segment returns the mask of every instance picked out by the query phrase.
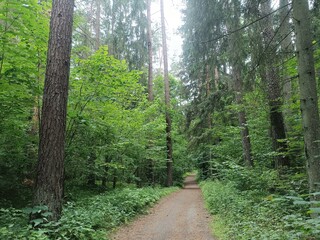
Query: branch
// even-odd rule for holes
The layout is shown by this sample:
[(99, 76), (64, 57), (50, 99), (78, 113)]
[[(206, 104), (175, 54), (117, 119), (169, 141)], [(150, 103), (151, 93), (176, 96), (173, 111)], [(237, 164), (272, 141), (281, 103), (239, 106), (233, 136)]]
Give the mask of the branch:
[(218, 37), (210, 40), (204, 41), (199, 42), (205, 44), (207, 43), (216, 41), (226, 37), (237, 32), (247, 28), (252, 25), (266, 18), (275, 13), (283, 8), (287, 7), (288, 6), (292, 4), (290, 3), (289, 3), (267, 14), (266, 15), (259, 18), (237, 29), (229, 31), (229, 32)]

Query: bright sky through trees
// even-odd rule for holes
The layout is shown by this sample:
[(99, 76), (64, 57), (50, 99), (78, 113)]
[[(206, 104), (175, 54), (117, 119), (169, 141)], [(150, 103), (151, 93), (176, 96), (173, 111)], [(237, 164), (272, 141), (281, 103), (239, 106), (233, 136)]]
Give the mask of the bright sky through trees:
[[(182, 16), (181, 11), (185, 6), (182, 0), (169, 0), (165, 2), (165, 15), (167, 23), (168, 50), (169, 60), (169, 68), (171, 64), (179, 61), (179, 57), (182, 52), (182, 38), (178, 32), (179, 28), (182, 24)], [(153, 11), (154, 18), (158, 22), (160, 18), (159, 7), (161, 7), (157, 4), (154, 4)], [(274, 0), (272, 6), (274, 9), (279, 7), (279, 0)]]
[[(166, 25), (168, 47), (169, 67), (170, 67), (172, 63), (179, 61), (179, 57), (182, 52), (182, 39), (178, 31), (179, 28), (182, 24), (182, 16), (181, 11), (184, 7), (184, 3), (180, 0), (170, 1), (165, 1), (165, 15), (167, 26)], [(154, 2), (152, 11), (153, 15), (153, 21), (157, 23), (160, 22), (160, 5)]]

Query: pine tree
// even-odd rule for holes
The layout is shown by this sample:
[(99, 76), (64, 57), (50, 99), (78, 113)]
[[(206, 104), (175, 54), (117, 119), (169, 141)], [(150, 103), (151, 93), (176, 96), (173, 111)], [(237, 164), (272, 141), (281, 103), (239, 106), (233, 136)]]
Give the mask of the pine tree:
[[(295, 28), (296, 42), (298, 61), (299, 84), (300, 88), (300, 106), (302, 115), (304, 135), (305, 150), (305, 154), (307, 162), (307, 170), (309, 178), (309, 189), (311, 193), (316, 192), (320, 192), (320, 125), (318, 105), (318, 99), (316, 83), (314, 62), (310, 16), (308, 4), (308, 0), (293, 0), (293, 16)], [(316, 199), (320, 200), (320, 195), (317, 195)]]
[(164, 64), (164, 75), (165, 97), (165, 101), (166, 111), (165, 115), (166, 119), (166, 134), (167, 156), (167, 178), (166, 185), (168, 186), (172, 186), (173, 184), (173, 156), (172, 141), (171, 130), (172, 126), (170, 112), (171, 107), (170, 104), (170, 92), (169, 79), (168, 62), (167, 49), (166, 28), (165, 23), (164, 8), (164, 4), (163, 0), (160, 0), (161, 6), (161, 17), (162, 39), (163, 58)]
[(290, 166), (290, 160), (287, 154), (288, 146), (286, 140), (286, 132), (285, 128), (283, 115), (282, 110), (283, 100), (281, 92), (279, 71), (276, 65), (276, 57), (275, 37), (275, 33), (273, 27), (271, 16), (267, 16), (271, 11), (271, 1), (269, 0), (261, 3), (261, 11), (263, 16), (266, 16), (263, 21), (264, 30), (263, 33), (264, 50), (265, 54), (263, 62), (262, 71), (261, 77), (264, 82), (267, 94), (270, 111), (269, 113), (271, 126), (271, 136), (273, 141), (273, 145), (274, 151), (278, 152), (278, 156), (276, 157), (275, 166), (280, 169), (285, 166), (287, 167)]
[(47, 65), (44, 90), (41, 120), (39, 150), (35, 191), (34, 196), (34, 205), (46, 205), (52, 214), (51, 220), (57, 220), (61, 217), (64, 182), (64, 153), (65, 141), (66, 119), (68, 92), (68, 86), (70, 67), (70, 60), (72, 36), (73, 14), (74, 0), (54, 0), (52, 6), (49, 41), (47, 59)]

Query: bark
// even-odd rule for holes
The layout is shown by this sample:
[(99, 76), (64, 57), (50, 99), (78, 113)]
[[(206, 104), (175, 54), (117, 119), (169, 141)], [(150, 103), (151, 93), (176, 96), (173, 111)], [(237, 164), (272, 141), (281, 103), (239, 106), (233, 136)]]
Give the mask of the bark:
[[(238, 32), (231, 35), (230, 43), (231, 49), (230, 48), (232, 58), (231, 62), (232, 62), (233, 75), (235, 95), (236, 104), (241, 108), (243, 102), (244, 89), (243, 86), (242, 73), (241, 71), (243, 63), (242, 64), (241, 48), (240, 43), (241, 45), (241, 36)], [(249, 130), (247, 124), (245, 111), (243, 109), (239, 109), (238, 116), (239, 125), (241, 129), (241, 137), (243, 154), (243, 158), (246, 166), (253, 167), (253, 161), (251, 155), (251, 144), (249, 134)], [(232, 29), (240, 29), (240, 1), (234, 1), (233, 10), (234, 17), (233, 17), (231, 25), (232, 25)]]
[(112, 40), (109, 47), (109, 53), (110, 55), (114, 55), (116, 56), (116, 42), (114, 35), (115, 37), (115, 31), (116, 17), (116, 13), (117, 9), (115, 1), (112, 1), (112, 7), (111, 15), (112, 13), (111, 20), (111, 27), (110, 36), (112, 36)]
[(107, 178), (109, 170), (108, 164), (110, 163), (112, 159), (111, 158), (108, 154), (105, 158), (105, 164), (104, 171), (102, 179), (102, 186), (105, 187), (107, 186), (107, 180), (108, 180)]
[[(289, 105), (291, 101), (292, 93), (292, 84), (290, 75), (286, 74), (287, 70), (285, 66), (285, 61), (289, 58), (287, 57), (292, 56), (293, 52), (292, 42), (291, 38), (290, 29), (290, 13), (289, 15), (290, 10), (288, 4), (289, 0), (280, 0), (280, 22), (281, 24), (279, 32), (280, 34), (280, 43), (282, 55), (282, 87), (284, 102), (285, 104)], [(291, 112), (289, 108), (286, 108), (284, 111), (285, 115), (291, 115)], [(290, 124), (287, 122), (285, 122), (286, 127), (287, 131), (291, 130)]]
[(64, 154), (66, 119), (69, 76), (73, 17), (74, 0), (53, 0), (50, 27), (50, 32), (47, 59), (47, 64), (43, 100), (42, 113), (40, 129), (40, 139), (36, 183), (33, 203), (36, 205), (46, 205), (53, 214), (50, 220), (57, 220), (61, 217), (64, 180)]
[(96, 21), (95, 25), (96, 39), (96, 44), (95, 48), (97, 51), (100, 47), (100, 39), (101, 23), (101, 0), (96, 0), (97, 9), (96, 10)]
[[(211, 88), (210, 79), (211, 81), (210, 74), (210, 68), (208, 64), (206, 66), (206, 98), (209, 99), (210, 97), (211, 92)], [(207, 119), (207, 125), (208, 129), (211, 129), (212, 127), (212, 120), (211, 113), (210, 111), (206, 114), (208, 114)]]
[[(153, 91), (153, 59), (152, 38), (152, 30), (151, 9), (151, 0), (147, 0), (147, 18), (148, 24), (147, 29), (148, 57), (148, 100), (150, 103), (153, 102), (154, 98)], [(149, 183), (154, 184), (154, 164), (153, 159), (149, 158), (151, 159), (147, 159), (147, 178)], [(145, 149), (150, 149), (152, 146), (152, 140), (151, 142), (149, 138), (148, 144)]]
[(152, 25), (151, 18), (151, 0), (148, 0), (147, 4), (147, 12), (148, 26), (147, 30), (148, 42), (148, 56), (149, 60), (148, 71), (148, 99), (149, 101), (153, 101), (154, 98), (153, 93), (153, 60), (152, 41), (152, 28), (151, 23)]
[(89, 156), (87, 160), (87, 167), (88, 171), (87, 182), (88, 187), (92, 187), (95, 186), (95, 179), (96, 181), (95, 173), (94, 168), (95, 170), (95, 160), (96, 158), (95, 153), (91, 152), (89, 155)]
[[(276, 49), (274, 46), (275, 39), (274, 38), (274, 31), (272, 26), (272, 22), (270, 16), (264, 19), (264, 26), (263, 37), (265, 45), (265, 50), (266, 54), (264, 63), (266, 72), (261, 76), (266, 88), (270, 112), (269, 114), (271, 126), (271, 132), (273, 143), (273, 148), (278, 154), (275, 160), (275, 165), (277, 169), (281, 169), (283, 167), (290, 167), (290, 160), (286, 153), (287, 153), (288, 146), (286, 140), (286, 134), (284, 121), (283, 114), (281, 109), (283, 104), (282, 94), (281, 93), (280, 78), (278, 70), (276, 67), (276, 62), (275, 58), (276, 54)], [(268, 15), (271, 11), (270, 0), (263, 2), (261, 7), (263, 15)]]
[[(310, 192), (320, 192), (320, 125), (318, 105), (318, 100), (315, 73), (314, 60), (312, 42), (312, 37), (310, 16), (308, 4), (308, 0), (293, 0), (293, 16), (295, 28), (297, 53), (298, 57), (298, 68), (300, 92), (300, 104), (302, 116), (304, 133), (305, 150), (305, 154), (307, 162), (307, 169), (309, 180), (309, 188)], [(318, 195), (317, 200), (320, 200), (320, 195)]]
[(173, 162), (172, 155), (173, 151), (172, 146), (171, 129), (171, 125), (170, 106), (170, 95), (169, 82), (168, 61), (167, 51), (166, 32), (165, 22), (164, 11), (164, 4), (163, 0), (160, 1), (161, 5), (161, 14), (162, 36), (162, 44), (163, 52), (164, 74), (165, 95), (166, 115), (166, 134), (167, 156), (167, 178), (166, 185), (168, 186), (172, 186), (173, 184)]
[(115, 189), (116, 187), (117, 181), (117, 177), (115, 172), (114, 174), (112, 184), (112, 188)]
[[(239, 125), (241, 129), (241, 135), (243, 154), (243, 158), (246, 166), (249, 167), (253, 167), (254, 165), (251, 155), (251, 144), (249, 134), (249, 129), (247, 125), (246, 114), (245, 112), (242, 108), (238, 113), (238, 117)], [(235, 83), (236, 101), (237, 105), (241, 108), (241, 106), (243, 102), (243, 85), (240, 68), (238, 66), (234, 66), (233, 75)]]
[(218, 90), (219, 88), (219, 83), (220, 79), (218, 67), (216, 65), (214, 72), (215, 70), (215, 82), (214, 80), (215, 84), (215, 89)]

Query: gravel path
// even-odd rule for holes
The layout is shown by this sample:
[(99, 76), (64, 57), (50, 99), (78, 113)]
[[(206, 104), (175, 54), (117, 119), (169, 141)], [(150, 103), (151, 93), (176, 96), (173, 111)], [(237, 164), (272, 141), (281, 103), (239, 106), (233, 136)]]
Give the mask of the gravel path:
[(205, 209), (201, 191), (195, 181), (195, 176), (188, 176), (185, 181), (185, 187), (177, 192), (170, 195), (161, 200), (156, 206), (149, 210), (149, 214), (140, 217), (130, 224), (119, 229), (111, 238), (114, 240), (214, 240), (210, 232), (209, 224), (210, 225), (211, 218)]

